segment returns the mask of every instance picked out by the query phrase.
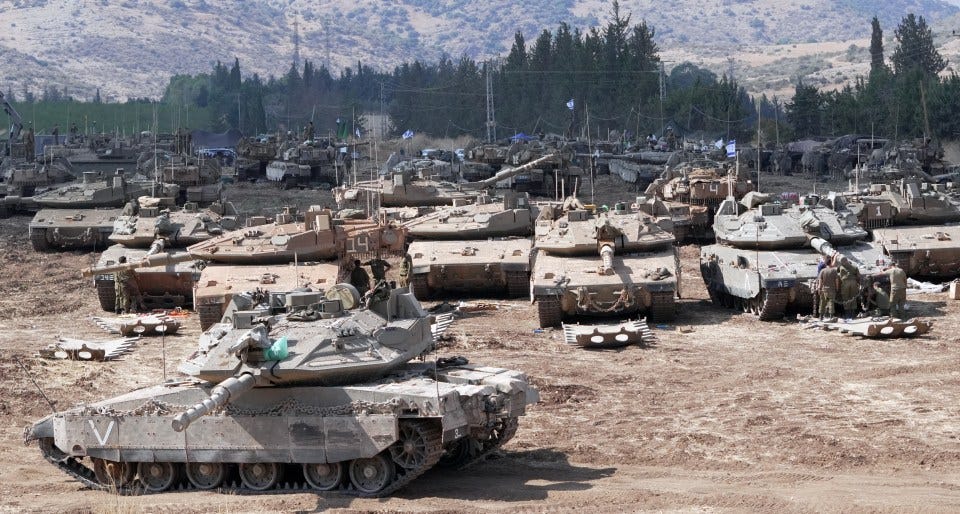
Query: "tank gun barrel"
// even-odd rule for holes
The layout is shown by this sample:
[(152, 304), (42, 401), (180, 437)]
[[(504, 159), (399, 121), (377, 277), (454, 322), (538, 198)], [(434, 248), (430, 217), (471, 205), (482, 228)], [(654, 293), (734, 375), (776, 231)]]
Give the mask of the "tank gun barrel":
[(121, 263), (105, 266), (85, 268), (82, 272), (82, 276), (87, 277), (121, 271), (131, 271), (137, 269), (168, 265), (195, 260), (198, 258), (188, 252), (187, 253), (177, 254), (164, 253), (148, 254), (141, 260), (134, 262)]
[(545, 163), (559, 155), (560, 154), (552, 153), (547, 155), (540, 157), (520, 166), (501, 170), (491, 177), (484, 180), (462, 184), (463, 188), (482, 189), (493, 187), (498, 182), (512, 177), (528, 171), (535, 168), (539, 165)]
[(834, 263), (847, 269), (854, 272), (858, 271), (857, 267), (844, 256), (837, 251), (831, 244), (822, 238), (815, 237), (810, 240), (809, 244), (822, 255), (834, 261)]
[(245, 373), (235, 377), (230, 377), (213, 388), (209, 397), (176, 416), (172, 422), (172, 428), (178, 432), (184, 431), (190, 424), (214, 410), (222, 407), (254, 387), (257, 379), (251, 374)]

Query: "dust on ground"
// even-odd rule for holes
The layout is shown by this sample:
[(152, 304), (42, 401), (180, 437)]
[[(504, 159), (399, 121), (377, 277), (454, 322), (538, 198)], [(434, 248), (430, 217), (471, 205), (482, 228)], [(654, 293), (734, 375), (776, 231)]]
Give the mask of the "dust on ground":
[[(23, 428), (51, 410), (17, 362), (18, 358), (60, 409), (161, 381), (164, 348), (168, 374), (193, 350), (199, 330), (196, 316), (187, 319), (182, 335), (148, 339), (123, 360), (108, 363), (41, 360), (33, 354), (60, 334), (75, 337), (106, 338), (89, 318), (101, 314), (92, 285), (76, 271), (94, 260), (95, 254), (33, 252), (26, 235), (27, 216), (0, 220), (0, 420), (0, 511), (104, 512), (151, 511), (168, 512), (248, 512), (301, 510), (454, 512), (703, 510), (803, 512), (833, 510), (854, 512), (953, 511), (960, 509), (960, 321), (957, 304), (941, 293), (909, 297), (910, 313), (936, 319), (931, 334), (914, 340), (864, 340), (833, 333), (801, 330), (794, 321), (761, 323), (752, 317), (710, 305), (699, 274), (697, 247), (681, 248), (683, 292), (677, 324), (655, 326), (658, 341), (650, 346), (591, 352), (564, 344), (561, 330), (537, 331), (536, 309), (525, 300), (497, 301), (501, 309), (476, 313), (455, 322), (437, 355), (463, 355), (473, 362), (523, 370), (541, 391), (541, 403), (529, 407), (516, 436), (498, 457), (459, 473), (430, 472), (388, 499), (365, 499), (299, 492), (267, 495), (182, 492), (126, 497), (88, 490), (44, 461), (36, 447), (22, 445)], [(602, 176), (597, 185), (604, 195), (635, 193)], [(303, 191), (300, 198), (307, 206), (318, 192)], [(231, 192), (238, 198), (257, 195), (253, 190)], [(679, 334), (677, 325), (691, 326), (692, 332)]]

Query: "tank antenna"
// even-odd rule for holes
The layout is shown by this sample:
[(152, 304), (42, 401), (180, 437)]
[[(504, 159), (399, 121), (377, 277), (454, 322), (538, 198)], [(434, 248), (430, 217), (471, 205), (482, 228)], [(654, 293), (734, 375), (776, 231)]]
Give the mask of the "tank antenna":
[(57, 411), (54, 402), (50, 400), (36, 381), (33, 377), (30, 372), (18, 357), (15, 356), (14, 359), (38, 390), (40, 394), (43, 398), (49, 405), (53, 413), (57, 415)]

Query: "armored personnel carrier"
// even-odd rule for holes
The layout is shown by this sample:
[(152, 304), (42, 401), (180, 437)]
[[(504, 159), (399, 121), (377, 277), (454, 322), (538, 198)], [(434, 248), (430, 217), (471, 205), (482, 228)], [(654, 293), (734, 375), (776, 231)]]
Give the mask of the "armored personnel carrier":
[(41, 209), (27, 226), (31, 243), (35, 251), (90, 249), (105, 248), (109, 244), (108, 239), (113, 230), (114, 224), (121, 214), (122, 209)]
[(657, 321), (672, 319), (675, 313), (675, 298), (678, 292), (679, 276), (679, 256), (674, 245), (676, 240), (672, 232), (672, 222), (662, 201), (640, 197), (632, 207), (620, 202), (609, 212), (598, 212), (593, 206), (585, 206), (574, 198), (568, 198), (558, 216), (552, 207), (543, 208), (536, 222), (532, 279), (532, 297), (537, 304), (540, 327), (559, 325), (563, 316), (586, 315), (618, 316), (640, 312)]
[(484, 457), (514, 436), (527, 404), (536, 402), (539, 396), (522, 373), (491, 367), (465, 365), (462, 361), (410, 362), (434, 349), (433, 320), (405, 288), (374, 293), (363, 307), (353, 286), (339, 285), (302, 302), (311, 309), (269, 317), (258, 311), (235, 311), (231, 323), (216, 324), (202, 335), (198, 350), (179, 367), (187, 378), (137, 390), (119, 396), (51, 414), (25, 430), (25, 441), (36, 441), (46, 460), (88, 487), (105, 490), (161, 492), (178, 485), (182, 476), (194, 488), (208, 490), (223, 488), (227, 477), (236, 473), (244, 489), (256, 491), (275, 489), (285, 482), (304, 483), (317, 490), (375, 497), (392, 494), (444, 459), (463, 465)]
[(140, 197), (136, 204), (130, 203), (124, 209), (125, 213), (118, 218), (109, 239), (114, 242), (130, 248), (148, 248), (156, 239), (164, 239), (168, 248), (183, 247), (191, 245), (239, 228), (236, 208), (230, 203), (214, 203), (205, 209), (200, 209), (195, 203), (187, 202), (181, 209), (169, 204), (165, 205), (162, 198)]
[[(701, 272), (713, 303), (757, 314), (761, 320), (781, 319), (788, 308), (809, 312), (815, 305), (815, 286), (820, 258), (838, 260), (857, 283), (853, 295), (859, 297), (862, 290), (881, 274), (888, 261), (878, 247), (862, 242), (868, 234), (857, 225), (855, 216), (842, 206), (842, 201), (836, 194), (822, 199), (815, 195), (803, 198), (800, 205), (786, 207), (777, 203), (762, 203), (764, 196), (748, 193), (739, 206), (734, 199), (725, 200), (719, 208), (715, 220), (714, 229), (721, 244), (702, 246), (700, 263)], [(831, 204), (836, 210), (823, 204)]]

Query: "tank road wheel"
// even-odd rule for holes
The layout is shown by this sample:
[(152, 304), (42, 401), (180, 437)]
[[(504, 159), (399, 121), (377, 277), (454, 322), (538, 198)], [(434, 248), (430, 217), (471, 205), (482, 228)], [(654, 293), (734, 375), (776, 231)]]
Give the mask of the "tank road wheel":
[(112, 313), (116, 312), (116, 298), (115, 283), (113, 280), (99, 279), (96, 282), (96, 286), (98, 298), (101, 307), (104, 311)]
[(51, 247), (46, 236), (46, 229), (40, 228), (31, 228), (29, 231), (29, 235), (32, 246), (38, 252), (47, 252), (51, 250)]
[(458, 468), (468, 463), (479, 455), (481, 447), (480, 443), (474, 438), (468, 436), (456, 440), (450, 443), (445, 447), (445, 451), (438, 464), (438, 466), (446, 468)]
[(560, 298), (555, 295), (537, 295), (536, 300), (538, 312), (539, 324), (541, 328), (553, 327), (560, 325), (562, 315)]
[(194, 462), (186, 465), (186, 474), (187, 478), (192, 485), (198, 489), (205, 490), (217, 489), (223, 482), (227, 473), (227, 465), (217, 462)]
[(652, 321), (659, 322), (671, 321), (675, 318), (676, 312), (676, 306), (674, 294), (671, 290), (666, 292), (659, 292), (651, 293), (651, 304), (649, 312), (649, 316)]
[(315, 489), (325, 491), (333, 490), (337, 488), (341, 482), (343, 477), (343, 466), (338, 462), (333, 463), (307, 463), (303, 464), (303, 472), (305, 479), (309, 485)]
[(119, 489), (128, 486), (133, 482), (137, 468), (135, 464), (130, 463), (109, 461), (103, 459), (95, 458), (93, 460), (95, 477), (99, 483), (114, 489)]
[(514, 298), (521, 297), (525, 297), (529, 295), (530, 287), (530, 276), (529, 272), (523, 271), (506, 271), (506, 277), (507, 293), (509, 297)]
[(176, 483), (179, 477), (178, 467), (173, 463), (167, 462), (159, 462), (155, 463), (147, 462), (141, 462), (138, 466), (139, 481), (147, 492), (159, 492), (167, 490)]
[(389, 447), (393, 462), (406, 470), (415, 469), (424, 465), (433, 451), (432, 446), (436, 445), (439, 449), (441, 435), (437, 429), (426, 423), (420, 423), (409, 421), (400, 423), (398, 441)]
[(222, 318), (223, 313), (222, 308), (222, 304), (216, 303), (206, 304), (196, 306), (195, 309), (199, 318), (201, 330), (205, 330), (214, 324), (219, 322)]
[(262, 491), (270, 489), (276, 486), (280, 481), (282, 477), (282, 467), (276, 463), (244, 463), (239, 465), (239, 474), (242, 482), (247, 488), (257, 491)]
[(416, 274), (412, 276), (410, 284), (410, 292), (419, 300), (424, 300), (430, 298), (430, 288), (428, 282), (428, 274)]
[(385, 454), (385, 451), (370, 458), (355, 459), (349, 463), (349, 474), (351, 483), (361, 494), (374, 495), (382, 491), (392, 483), (395, 473), (395, 466)]

